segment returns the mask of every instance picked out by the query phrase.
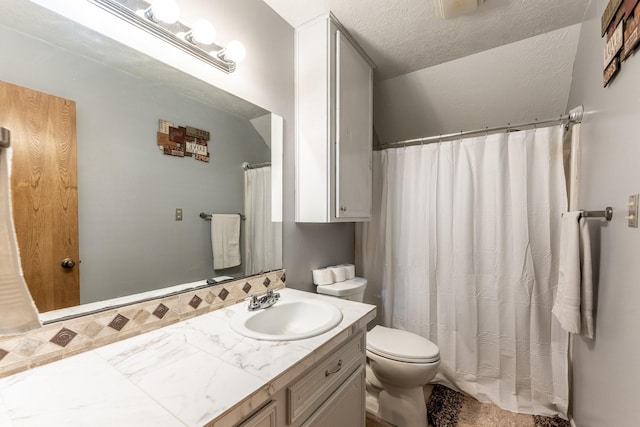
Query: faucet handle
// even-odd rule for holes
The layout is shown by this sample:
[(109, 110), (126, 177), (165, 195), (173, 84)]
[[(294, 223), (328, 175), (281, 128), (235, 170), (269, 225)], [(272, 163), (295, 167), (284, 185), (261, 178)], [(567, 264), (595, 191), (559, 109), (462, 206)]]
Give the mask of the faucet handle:
[(272, 298), (273, 298), (276, 300), (278, 300), (280, 298), (280, 294), (276, 292), (272, 289), (271, 289), (267, 291), (267, 297)]
[(244, 299), (246, 300), (244, 301), (249, 300), (249, 303), (248, 310), (251, 311), (255, 310), (260, 308), (260, 303), (257, 296), (255, 295), (253, 295)]

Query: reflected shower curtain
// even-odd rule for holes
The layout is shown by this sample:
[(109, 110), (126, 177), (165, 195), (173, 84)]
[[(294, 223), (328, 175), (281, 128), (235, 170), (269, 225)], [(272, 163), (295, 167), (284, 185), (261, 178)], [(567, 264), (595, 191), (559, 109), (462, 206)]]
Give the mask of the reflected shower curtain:
[(271, 221), (271, 167), (261, 167), (263, 168), (245, 170), (245, 214), (246, 218), (245, 225), (245, 276), (282, 268), (282, 224)]
[(441, 366), (435, 381), (462, 391), (478, 399), (515, 412), (566, 416), (568, 403), (567, 362), (568, 335), (561, 330), (551, 313), (558, 272), (559, 222), (567, 204), (562, 152), (563, 128), (554, 127), (485, 136), (444, 143), (385, 150), (374, 154), (374, 201), (372, 222), (358, 225), (357, 236), (363, 273), (373, 288), (381, 289), (383, 324), (410, 331), (436, 342), (441, 352)]

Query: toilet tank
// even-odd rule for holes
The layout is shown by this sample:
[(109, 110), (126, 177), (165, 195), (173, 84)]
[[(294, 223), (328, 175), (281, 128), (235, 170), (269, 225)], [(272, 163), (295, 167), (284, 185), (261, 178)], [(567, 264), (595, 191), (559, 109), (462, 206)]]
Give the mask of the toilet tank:
[(352, 301), (360, 302), (364, 302), (364, 297), (365, 291), (363, 290), (353, 294), (341, 297), (338, 298), (340, 298)]
[(356, 277), (352, 279), (328, 285), (317, 285), (317, 293), (320, 294), (327, 295), (357, 302), (363, 302), (367, 283), (367, 279)]

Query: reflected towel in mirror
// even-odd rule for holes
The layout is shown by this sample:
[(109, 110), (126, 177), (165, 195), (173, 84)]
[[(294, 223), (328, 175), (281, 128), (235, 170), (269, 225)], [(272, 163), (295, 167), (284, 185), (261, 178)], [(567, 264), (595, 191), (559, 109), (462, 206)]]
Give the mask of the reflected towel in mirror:
[(11, 209), (11, 148), (0, 149), (0, 237), (0, 265), (0, 334), (17, 334), (41, 327), (37, 310), (29, 292), (23, 275)]
[(240, 215), (236, 214), (213, 214), (211, 218), (211, 233), (214, 270), (223, 269), (237, 266), (241, 264), (239, 239), (240, 235)]

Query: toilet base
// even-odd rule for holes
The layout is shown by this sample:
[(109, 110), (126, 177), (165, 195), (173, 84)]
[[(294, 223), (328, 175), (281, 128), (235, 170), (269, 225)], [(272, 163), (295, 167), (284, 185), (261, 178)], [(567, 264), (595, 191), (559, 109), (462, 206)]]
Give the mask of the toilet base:
[[(366, 392), (366, 411), (383, 420), (398, 427), (427, 427), (427, 413), (425, 401), (425, 393), (422, 387), (408, 388), (398, 388), (385, 384), (385, 388), (381, 389), (375, 385), (380, 383), (376, 377), (373, 375), (367, 377)], [(374, 381), (368, 381), (371, 377)], [(366, 373), (370, 375), (371, 371)]]
[(426, 405), (424, 401), (424, 395), (422, 387), (417, 387), (410, 389), (402, 389), (388, 386), (380, 392), (378, 401), (379, 409), (379, 417), (388, 422), (398, 427), (428, 427)]

